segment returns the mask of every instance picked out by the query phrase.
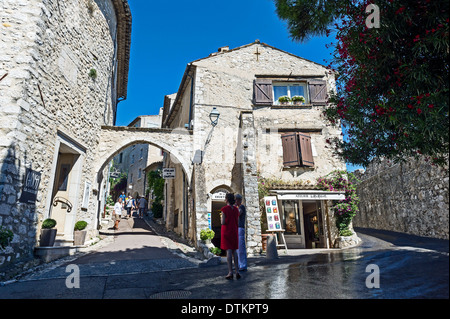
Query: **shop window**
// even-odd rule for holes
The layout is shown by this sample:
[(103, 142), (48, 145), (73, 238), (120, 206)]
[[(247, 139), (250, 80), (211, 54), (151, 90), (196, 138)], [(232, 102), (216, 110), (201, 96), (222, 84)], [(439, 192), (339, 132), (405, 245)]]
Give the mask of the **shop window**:
[(299, 166), (308, 167), (314, 167), (314, 162), (312, 149), (311, 142), (311, 137), (309, 134), (298, 132), (293, 132), (289, 133), (286, 133), (281, 136), (282, 141), (283, 153), (283, 167), (295, 167)]

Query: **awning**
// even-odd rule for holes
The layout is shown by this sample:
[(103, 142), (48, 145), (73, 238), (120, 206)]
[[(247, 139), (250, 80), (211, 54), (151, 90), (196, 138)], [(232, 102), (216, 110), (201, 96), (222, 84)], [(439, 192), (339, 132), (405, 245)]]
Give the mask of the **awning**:
[(315, 190), (272, 190), (271, 192), (277, 195), (278, 200), (340, 200), (345, 199), (345, 192), (335, 192)]

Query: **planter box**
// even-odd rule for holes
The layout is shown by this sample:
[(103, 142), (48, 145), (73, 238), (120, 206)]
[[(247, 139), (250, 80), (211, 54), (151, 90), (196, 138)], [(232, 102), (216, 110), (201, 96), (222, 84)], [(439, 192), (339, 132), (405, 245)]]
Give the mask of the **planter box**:
[(87, 231), (74, 231), (74, 246), (83, 246), (85, 242)]
[(354, 247), (360, 244), (361, 243), (361, 239), (358, 237), (356, 233), (351, 236), (341, 236), (337, 237), (334, 244), (334, 248), (345, 248)]
[(41, 230), (40, 239), (40, 246), (43, 247), (50, 247), (54, 246), (56, 236), (57, 232), (57, 229), (43, 229)]

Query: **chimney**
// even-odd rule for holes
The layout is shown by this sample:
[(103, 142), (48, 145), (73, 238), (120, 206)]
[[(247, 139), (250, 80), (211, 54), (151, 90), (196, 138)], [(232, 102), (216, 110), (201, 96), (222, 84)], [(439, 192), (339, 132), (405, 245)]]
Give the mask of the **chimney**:
[(218, 50), (219, 53), (223, 53), (229, 51), (229, 46), (223, 46), (225, 47), (220, 47)]

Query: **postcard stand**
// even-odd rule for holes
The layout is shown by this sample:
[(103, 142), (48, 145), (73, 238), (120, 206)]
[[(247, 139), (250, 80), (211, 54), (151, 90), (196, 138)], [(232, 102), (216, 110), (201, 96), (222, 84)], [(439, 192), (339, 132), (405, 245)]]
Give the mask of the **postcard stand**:
[[(268, 227), (267, 231), (275, 235), (276, 243), (276, 247), (284, 247), (287, 255), (288, 251), (284, 235), (284, 229), (282, 229), (277, 200), (276, 196), (269, 196), (264, 198), (266, 215), (267, 219)], [(277, 232), (281, 234), (282, 243), (279, 243), (278, 240)]]

